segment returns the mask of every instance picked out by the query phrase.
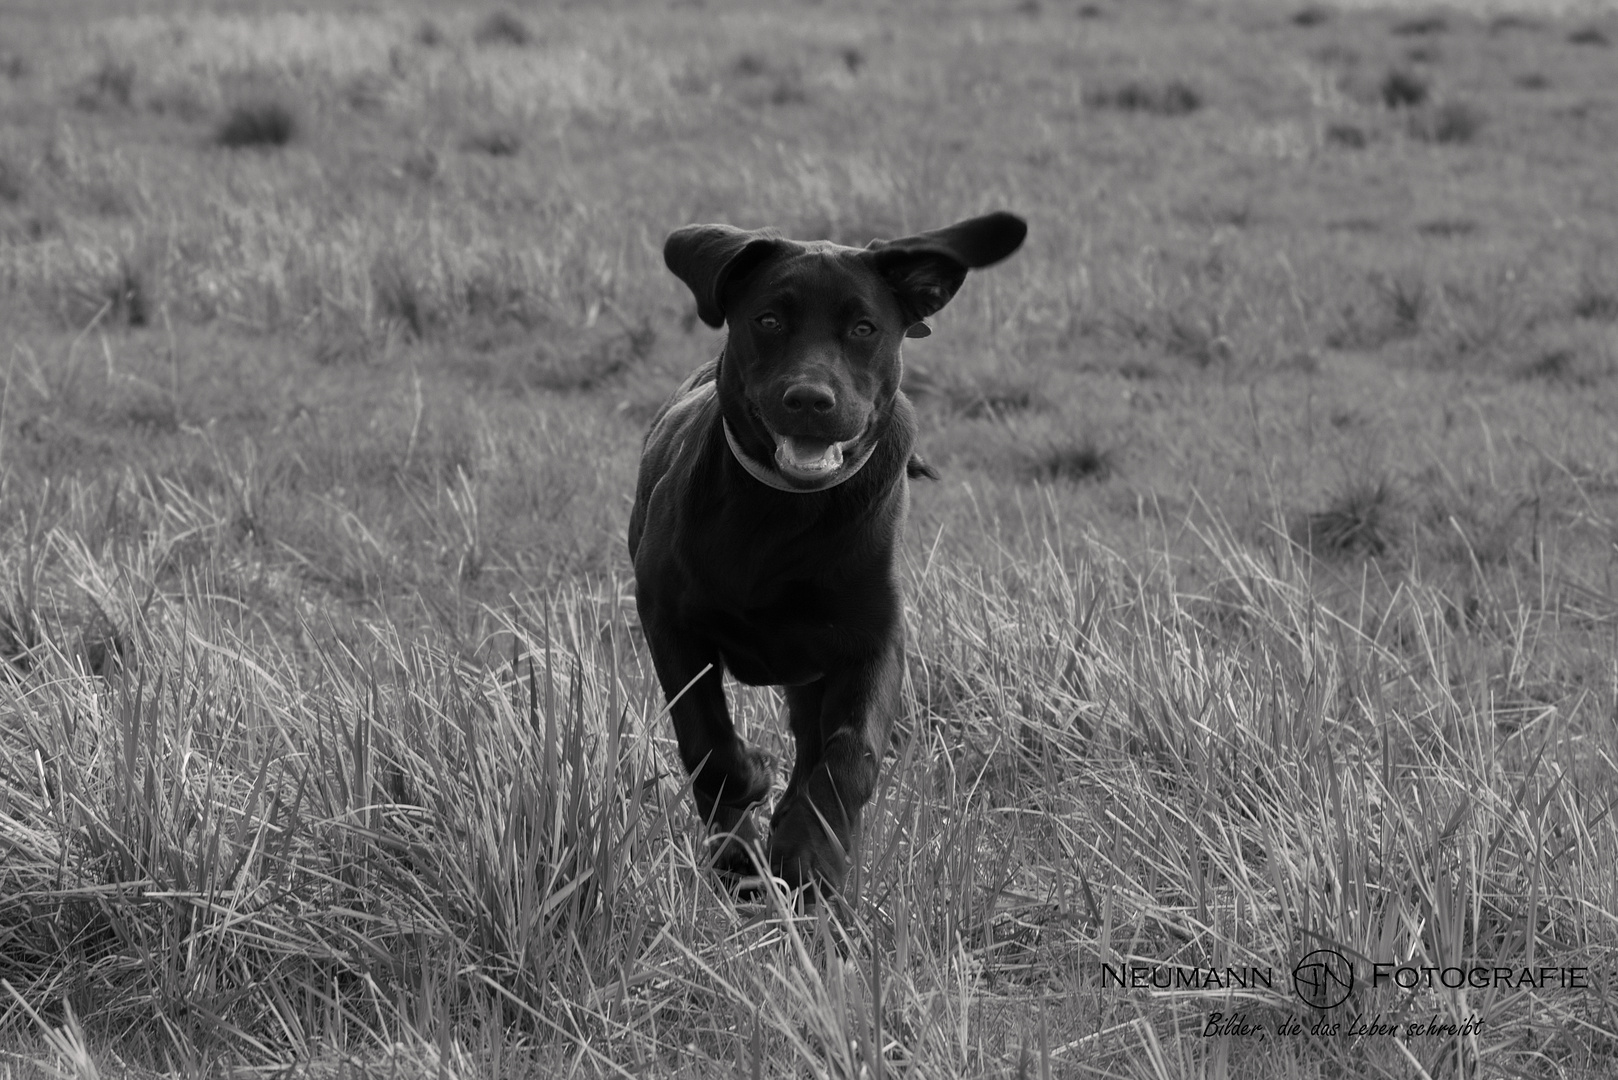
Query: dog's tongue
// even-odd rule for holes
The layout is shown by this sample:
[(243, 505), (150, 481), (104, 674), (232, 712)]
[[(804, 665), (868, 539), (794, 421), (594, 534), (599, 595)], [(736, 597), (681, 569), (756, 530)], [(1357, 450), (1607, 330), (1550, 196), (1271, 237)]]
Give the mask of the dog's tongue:
[(783, 437), (777, 451), (778, 463), (803, 472), (833, 472), (842, 465), (843, 457), (841, 446), (837, 443), (803, 438)]

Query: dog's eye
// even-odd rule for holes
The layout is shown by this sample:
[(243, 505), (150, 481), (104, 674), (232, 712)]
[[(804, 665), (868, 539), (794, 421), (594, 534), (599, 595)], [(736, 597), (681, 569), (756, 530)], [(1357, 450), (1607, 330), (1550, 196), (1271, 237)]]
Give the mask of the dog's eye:
[(757, 317), (755, 321), (762, 329), (773, 332), (782, 329), (782, 323), (778, 316), (772, 313), (766, 313)]
[(850, 331), (851, 335), (857, 338), (864, 338), (874, 335), (877, 331), (876, 326), (871, 322), (867, 320), (861, 320)]

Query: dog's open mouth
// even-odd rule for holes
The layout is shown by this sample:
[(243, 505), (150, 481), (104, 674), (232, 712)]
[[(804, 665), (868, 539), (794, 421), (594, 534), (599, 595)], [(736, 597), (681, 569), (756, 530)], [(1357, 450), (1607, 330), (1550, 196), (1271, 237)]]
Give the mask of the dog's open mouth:
[(802, 437), (776, 435), (777, 446), (775, 460), (778, 469), (789, 477), (811, 481), (819, 481), (830, 477), (843, 467), (845, 447), (851, 448), (858, 438), (842, 442), (831, 442)]
[(837, 440), (805, 435), (785, 435), (778, 432), (755, 411), (753, 417), (775, 443), (773, 461), (769, 463), (749, 455), (736, 440), (727, 422), (724, 433), (734, 455), (754, 477), (767, 485), (786, 491), (805, 493), (825, 490), (844, 482), (862, 469), (876, 448), (876, 442), (865, 443), (870, 425), (849, 439)]

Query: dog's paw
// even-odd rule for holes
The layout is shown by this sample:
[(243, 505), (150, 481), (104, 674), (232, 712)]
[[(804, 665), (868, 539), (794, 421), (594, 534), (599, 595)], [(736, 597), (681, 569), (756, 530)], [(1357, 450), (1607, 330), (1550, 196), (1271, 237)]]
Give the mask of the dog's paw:
[(809, 799), (800, 795), (775, 814), (769, 845), (769, 861), (772, 873), (794, 889), (808, 885), (834, 894), (841, 891), (848, 873), (849, 855), (846, 844), (837, 834), (830, 819), (817, 811)]
[(760, 858), (762, 851), (758, 829), (752, 813), (745, 811), (726, 816), (731, 819), (724, 823), (715, 822), (707, 839), (707, 862), (719, 876), (735, 881), (757, 876), (763, 865)]

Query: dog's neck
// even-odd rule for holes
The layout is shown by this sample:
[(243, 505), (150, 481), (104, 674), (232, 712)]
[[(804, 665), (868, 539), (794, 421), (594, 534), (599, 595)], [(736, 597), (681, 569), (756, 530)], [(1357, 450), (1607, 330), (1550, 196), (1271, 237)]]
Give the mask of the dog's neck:
[(806, 488), (790, 485), (775, 471), (746, 452), (735, 437), (727, 421), (721, 418), (726, 441), (734, 457), (753, 478), (774, 489), (793, 494), (807, 494), (827, 491), (845, 482), (861, 470), (874, 452), (877, 444), (873, 441), (860, 457), (839, 470), (836, 477), (818, 487)]

